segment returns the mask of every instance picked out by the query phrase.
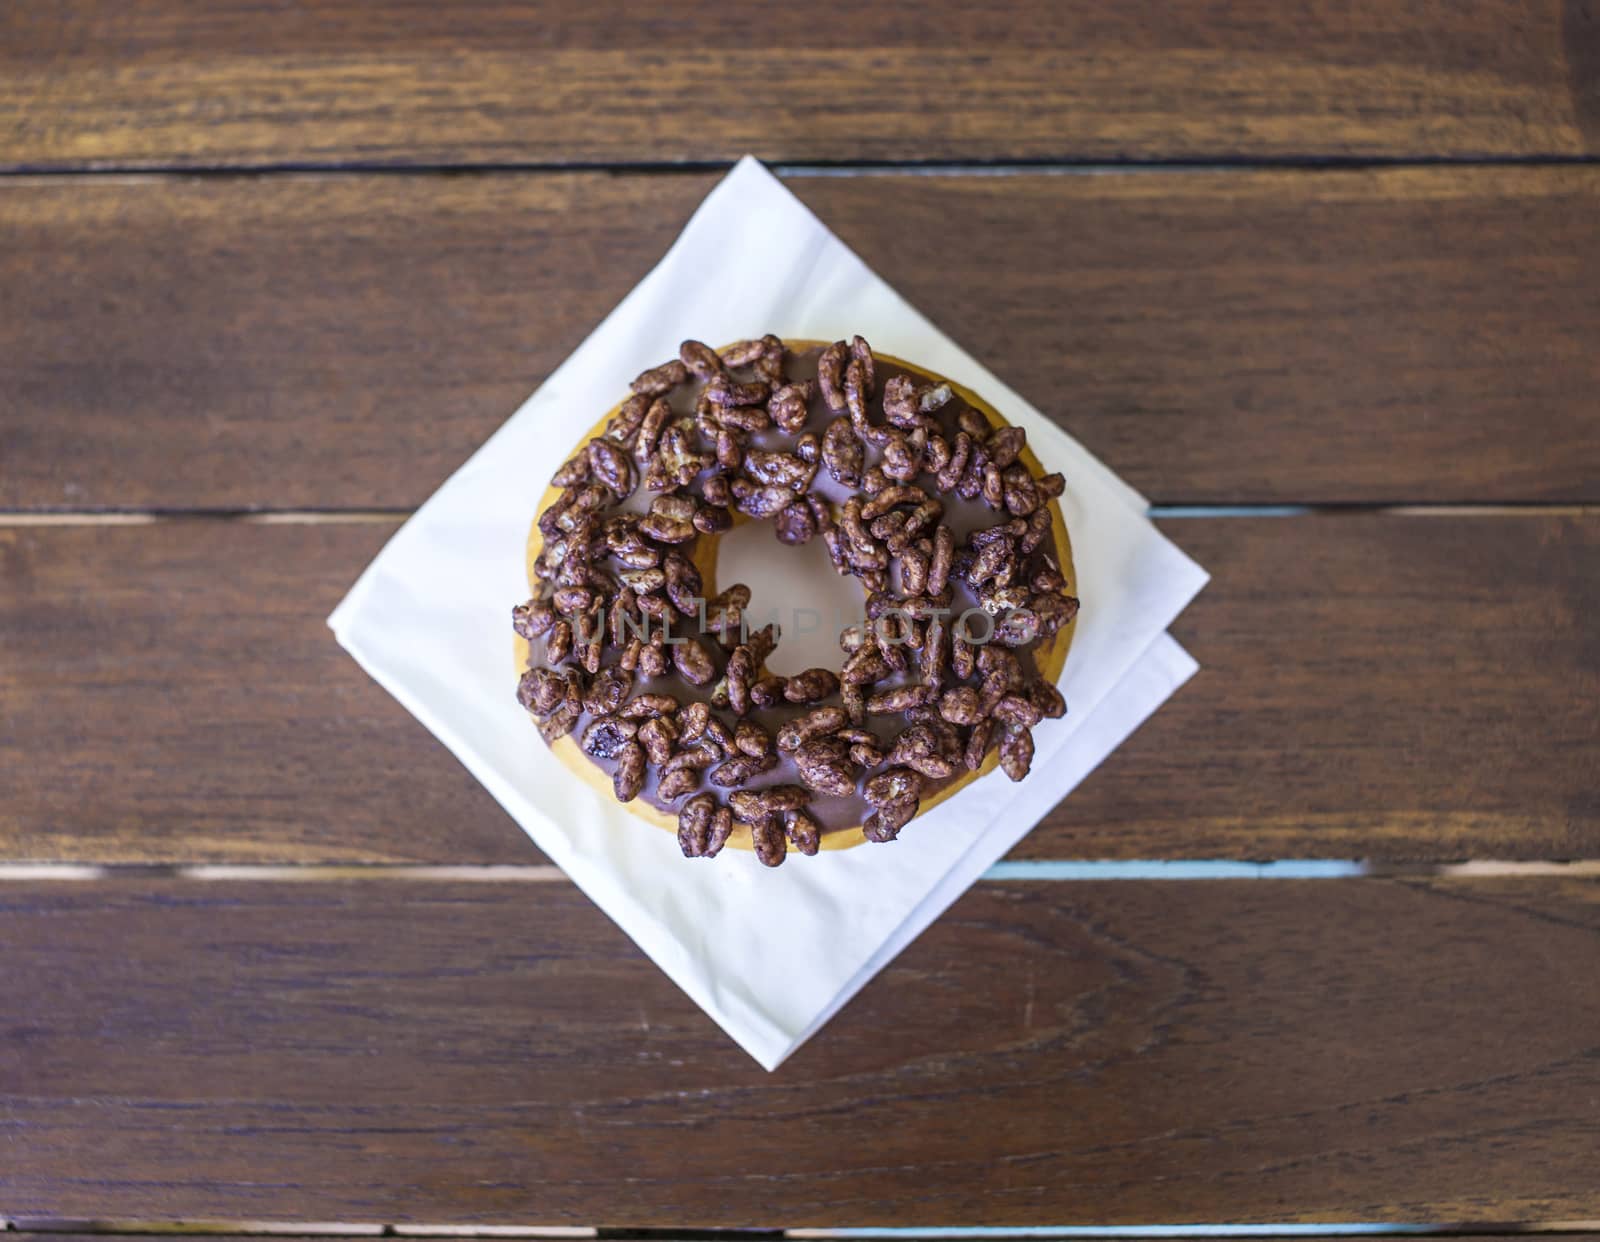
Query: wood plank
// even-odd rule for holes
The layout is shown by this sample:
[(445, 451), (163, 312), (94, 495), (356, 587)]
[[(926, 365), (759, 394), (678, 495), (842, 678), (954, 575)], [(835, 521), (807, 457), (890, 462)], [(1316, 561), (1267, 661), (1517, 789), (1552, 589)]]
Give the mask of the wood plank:
[[(1173, 522), (1166, 526), (1216, 576), (1175, 628), (1205, 670), (1020, 845), (1018, 858), (1366, 857), (1381, 860), (1600, 858), (1600, 632), (1600, 515), (1442, 517), (1380, 515)], [(97, 862), (540, 862), (521, 834), (455, 761), (332, 642), (324, 617), (392, 529), (386, 524), (285, 525), (191, 520), (140, 526), (0, 528), (0, 716), (0, 768), (12, 786), (0, 803), (0, 859)]]
[(543, 858), (465, 769), (337, 646), (325, 617), (394, 530), (394, 524), (266, 526), (221, 521), (135, 526), (0, 529), (0, 647), (0, 767), (9, 788), (0, 803), (0, 857), (55, 860), (303, 862), (424, 861), (541, 863)]
[(1594, 1165), (1600, 1080), (1600, 886), (1570, 880), (980, 884), (775, 1075), (750, 1062), (572, 887), (366, 881), (344, 884), (132, 880), (0, 887), (0, 932), (12, 1009), (0, 1047), (0, 1113), (7, 1211), (26, 1216), (652, 1225), (1100, 1224), (1215, 1221), (1487, 1221), (1571, 1219), (1600, 1216)]
[(1306, 518), (1166, 522), (1164, 528), (1213, 573), (1213, 581), (1172, 630), (1201, 662), (1203, 672), (1022, 842), (1019, 853), (1034, 857), (1152, 856), (1183, 857), (1322, 857), (1406, 861), (1474, 858), (1576, 858), (1600, 856), (1600, 711), (1600, 513), (1578, 517), (1315, 516)]
[[(1082, 176), (794, 178), (788, 183), (858, 252), (995, 370), (1159, 503), (1600, 500), (1600, 436), (1594, 435), (1600, 328), (1600, 167)], [(398, 508), (416, 506), (479, 445), (659, 257), (715, 178), (568, 175), (55, 181), (0, 184), (0, 357), (0, 508)]]
[(253, 0), (212, 0), (199, 10), (181, 0), (72, 0), (52, 5), (6, 5), (0, 39), (0, 162), (20, 167), (175, 166), (325, 163), (615, 162), (732, 159), (748, 150), (776, 160), (1087, 159), (1303, 156), (1521, 156), (1595, 153), (1600, 127), (1593, 86), (1595, 26), (1583, 2), (1481, 0), (1467, 12), (1414, 0), (1282, 4), (1061, 6), (1035, 0), (990, 11), (952, 4), (844, 4), (735, 11), (670, 0), (644, 13), (617, 0), (574, 8), (496, 0), (375, 7), (351, 0), (290, 9)]

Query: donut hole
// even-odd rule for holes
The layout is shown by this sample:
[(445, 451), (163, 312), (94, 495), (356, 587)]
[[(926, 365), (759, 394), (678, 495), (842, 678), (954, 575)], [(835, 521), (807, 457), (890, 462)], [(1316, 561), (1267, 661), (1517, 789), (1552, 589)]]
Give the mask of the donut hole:
[(788, 677), (814, 667), (837, 669), (845, 658), (839, 644), (839, 631), (863, 618), (863, 597), (858, 579), (842, 577), (834, 571), (824, 543), (819, 537), (796, 547), (778, 542), (771, 522), (747, 520), (721, 535), (716, 548), (715, 580), (720, 589), (741, 581), (751, 589), (752, 597), (748, 615), (752, 630), (775, 620), (781, 629), (781, 641), (765, 663), (769, 671)]

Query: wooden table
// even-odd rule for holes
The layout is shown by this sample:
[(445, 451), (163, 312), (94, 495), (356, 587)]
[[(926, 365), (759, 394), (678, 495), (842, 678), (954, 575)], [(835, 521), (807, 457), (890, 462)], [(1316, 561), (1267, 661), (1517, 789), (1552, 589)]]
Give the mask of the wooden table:
[[(264, 1222), (605, 1227), (1051, 1226), (1249, 1222), (1544, 1224), (1600, 1219), (1600, 884), (1600, 409), (1600, 17), (1590, 0), (1304, 3), (745, 6), (218, 0), (17, 0), (0, 8), (0, 817), (0, 1214), (22, 1230)], [(914, 303), (1156, 502), (1161, 522), (1216, 578), (1174, 629), (1205, 671), (778, 1074), (759, 1071), (535, 850), (445, 751), (333, 645), (323, 618), (388, 535), (645, 273), (728, 163), (746, 150), (773, 162), (796, 193)], [(1352, 862), (1318, 869), (1227, 867), (1271, 859)], [(1074, 859), (1140, 862), (1123, 872), (1063, 867)], [(1193, 880), (1154, 865), (1205, 859)]]

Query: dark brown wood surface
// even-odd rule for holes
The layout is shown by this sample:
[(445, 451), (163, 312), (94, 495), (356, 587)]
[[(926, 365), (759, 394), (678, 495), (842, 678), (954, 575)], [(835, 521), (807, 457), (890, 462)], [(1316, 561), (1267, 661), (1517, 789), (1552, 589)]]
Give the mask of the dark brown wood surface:
[(469, 3), (373, 5), (353, 1), (289, 7), (252, 0), (64, 1), (0, 9), (0, 162), (15, 167), (531, 162), (545, 164), (732, 159), (748, 150), (772, 160), (1092, 159), (1264, 156), (1574, 156), (1597, 151), (1596, 34), (1587, 0), (1481, 0), (1467, 8), (1410, 0), (1301, 3), (1057, 5), (1040, 0), (997, 8), (896, 3), (727, 7), (672, 0), (643, 9), (616, 1), (575, 6), (473, 0)]
[[(1486, 1225), (1600, 1220), (1600, 892), (1593, 866), (1438, 870), (1443, 860), (1600, 860), (1600, 4), (1587, 0), (928, 5), (771, 5), (70, 0), (0, 5), (0, 1223), (15, 1229), (259, 1228), (265, 1222), (646, 1228), (1368, 1222)], [(1165, 522), (1215, 579), (1173, 629), (1204, 669), (1018, 848), (1013, 859), (1363, 858), (1413, 879), (980, 883), (777, 1074), (765, 1075), (551, 867), (453, 758), (335, 646), (324, 617), (393, 530), (533, 390), (658, 258), (728, 162), (746, 152), (784, 163), (789, 187), (916, 306), (1160, 505), (1318, 507), (1318, 512)]]
[[(1025, 858), (1363, 857), (1384, 860), (1594, 857), (1600, 844), (1600, 515), (1350, 516), (1169, 521), (1165, 528), (1215, 574), (1213, 583), (1174, 627), (1204, 670), (1018, 847)], [(394, 529), (391, 521), (297, 525), (191, 520), (115, 526), (26, 526), (0, 530), (0, 700), (9, 706), (0, 757), (13, 789), (0, 803), (0, 859), (138, 862), (540, 862), (538, 854), (454, 759), (336, 647), (325, 616)]]
[[(1600, 349), (1600, 167), (1296, 172), (1177, 172), (1082, 176), (792, 178), (789, 184), (840, 236), (952, 335), (1158, 503), (1600, 500)], [(610, 177), (565, 174), (440, 177), (46, 180), (0, 182), (0, 434), (0, 508), (412, 508), (497, 427), (655, 262), (715, 178), (708, 175)]]
[(0, 928), (11, 1007), (0, 1030), (0, 1123), (8, 1213), (24, 1216), (635, 1225), (858, 1225), (1581, 1219), (1600, 1215), (1594, 1157), (1600, 1074), (1600, 885), (1551, 880), (979, 884), (781, 1070), (769, 1076), (739, 1051), (569, 884), (107, 882), (0, 886)]
[[(348, 1242), (349, 1237), (379, 1236), (378, 1226), (369, 1231), (345, 1225), (345, 1231), (335, 1234), (300, 1233), (275, 1223), (269, 1235), (246, 1227), (236, 1232), (201, 1233), (192, 1225), (184, 1225), (180, 1231), (187, 1242), (241, 1242), (241, 1237), (271, 1237), (277, 1242)], [(74, 1232), (60, 1228), (56, 1221), (49, 1221), (49, 1229), (42, 1229), (26, 1242), (106, 1242), (107, 1232), (129, 1236), (141, 1236), (143, 1232), (115, 1228), (94, 1232)], [(463, 1227), (457, 1232), (430, 1226), (397, 1226), (396, 1233), (381, 1236), (422, 1237), (447, 1242), (481, 1242), (484, 1233)], [(662, 1242), (662, 1230), (658, 1228), (607, 1229), (605, 1242)], [(572, 1236), (583, 1237), (586, 1233), (567, 1234), (566, 1230), (583, 1230), (578, 1226), (530, 1226), (526, 1232), (512, 1225), (518, 1232), (504, 1236), (535, 1238)], [(1472, 1242), (1529, 1242), (1527, 1234), (1471, 1231)], [(1552, 1238), (1549, 1233), (1543, 1234), (1543, 1242), (1595, 1242), (1600, 1234), (1563, 1229)], [(983, 1238), (983, 1227), (973, 1227), (970, 1234), (928, 1231), (920, 1237), (960, 1240), (964, 1237)], [(784, 1236), (784, 1231), (740, 1231), (734, 1236), (742, 1242), (761, 1240), (763, 1233), (776, 1242)], [(1306, 1235), (1251, 1233), (1251, 1242), (1287, 1242), (1302, 1239)], [(1367, 1234), (1354, 1230), (1342, 1235), (1335, 1231), (1326, 1235), (1335, 1241)], [(791, 1232), (796, 1239), (807, 1240), (815, 1232), (802, 1227)], [(914, 1226), (902, 1235), (906, 1242), (919, 1242)], [(731, 1236), (727, 1230), (706, 1237), (705, 1242)], [(30, 1222), (24, 1221), (15, 1232), (31, 1233)], [(671, 1231), (674, 1240), (691, 1231)], [(18, 1237), (10, 1242), (25, 1242)]]

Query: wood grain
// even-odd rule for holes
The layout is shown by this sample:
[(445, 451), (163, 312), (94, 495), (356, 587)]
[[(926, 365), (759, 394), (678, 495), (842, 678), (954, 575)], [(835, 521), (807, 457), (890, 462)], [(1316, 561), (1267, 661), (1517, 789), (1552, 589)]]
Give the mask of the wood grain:
[(325, 618), (394, 530), (394, 524), (263, 526), (215, 521), (145, 526), (0, 529), (0, 636), (6, 655), (0, 666), (0, 765), (11, 787), (0, 803), (0, 856), (115, 861), (543, 861), (481, 786), (392, 698), (367, 678), (335, 642)]
[(1146, 856), (1160, 842), (1162, 856), (1371, 858), (1392, 861), (1472, 858), (1574, 858), (1600, 855), (1600, 711), (1600, 517), (1324, 516), (1303, 518), (1164, 522), (1164, 529), (1213, 574), (1213, 581), (1172, 629), (1203, 665), (1202, 672), (1021, 844), (1018, 852), (1035, 857)]
[(1592, 39), (1585, 0), (1481, 0), (1465, 11), (1420, 0), (1304, 3), (1055, 5), (1035, 0), (990, 11), (952, 4), (889, 3), (733, 10), (672, 0), (643, 11), (616, 0), (574, 7), (481, 0), (446, 5), (334, 3), (286, 7), (254, 0), (149, 0), (134, 7), (111, 0), (73, 0), (49, 5), (8, 5), (0, 15), (0, 161), (13, 167), (247, 166), (308, 163), (659, 162), (730, 159), (748, 151), (776, 160), (1202, 159), (1281, 156), (1569, 156), (1596, 152)]
[[(790, 179), (791, 187), (912, 302), (1158, 503), (1600, 500), (1600, 447), (1593, 395), (1600, 390), (1600, 167), (1589, 168)], [(406, 508), (420, 502), (499, 425), (655, 262), (716, 178), (707, 175), (608, 177), (562, 175), (0, 182), (0, 377), (0, 508)]]
[[(1018, 858), (1366, 857), (1383, 860), (1600, 857), (1600, 632), (1600, 516), (1336, 517), (1170, 522), (1166, 529), (1214, 573), (1213, 583), (1174, 628), (1205, 669), (1019, 847)], [(139, 526), (0, 528), (1, 768), (12, 786), (0, 803), (0, 857), (10, 860), (497, 863), (541, 861), (514, 826), (448, 754), (337, 647), (323, 620), (392, 529), (388, 524), (280, 525), (192, 520)]]
[(972, 891), (775, 1075), (747, 1059), (575, 889), (565, 885), (205, 883), (134, 880), (0, 887), (0, 928), (11, 1007), (0, 1043), (0, 1114), (7, 1212), (24, 1216), (638, 1225), (1101, 1224), (1216, 1221), (1486, 1221), (1572, 1219), (1600, 1215), (1593, 1165), (1600, 1072), (1600, 885), (1552, 880), (985, 884)]

